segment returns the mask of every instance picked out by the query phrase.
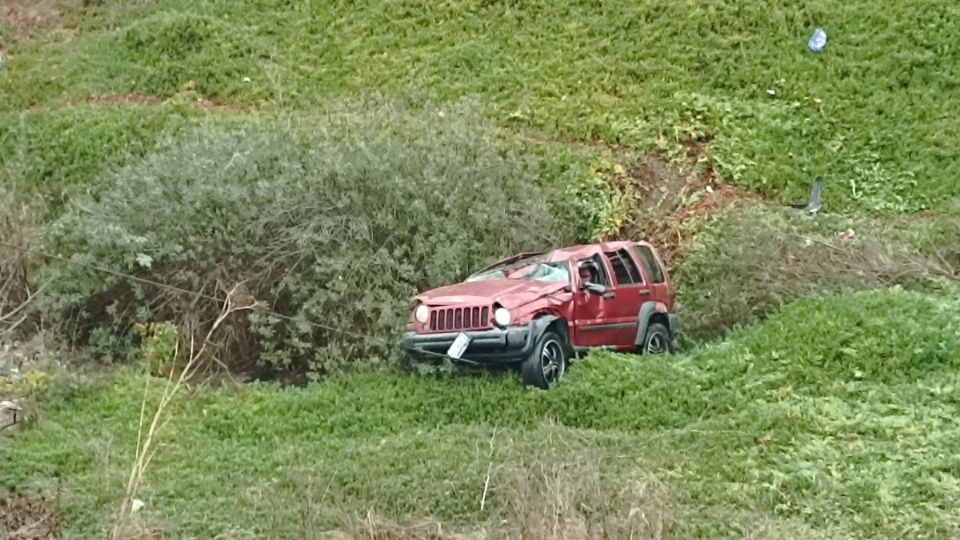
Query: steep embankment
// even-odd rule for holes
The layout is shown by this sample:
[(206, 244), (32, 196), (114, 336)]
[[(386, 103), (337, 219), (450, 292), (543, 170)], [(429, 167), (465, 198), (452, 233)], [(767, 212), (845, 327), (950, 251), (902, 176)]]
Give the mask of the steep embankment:
[[(105, 235), (63, 245), (58, 254), (143, 275), (166, 270), (178, 281), (196, 277), (172, 262), (217, 259), (218, 250), (191, 253), (176, 230), (218, 231), (199, 222), (144, 226), (143, 216), (165, 215), (151, 198), (125, 208), (123, 185), (134, 199), (158, 185), (136, 172), (179, 170), (169, 192), (185, 194), (193, 171), (237, 162), (182, 158), (197, 127), (219, 134), (279, 126), (340, 141), (360, 135), (339, 123), (391, 102), (429, 127), (400, 133), (390, 147), (405, 180), (442, 177), (453, 183), (475, 178), (508, 147), (524, 177), (562, 193), (552, 209), (584, 238), (629, 234), (655, 237), (673, 257), (685, 320), (698, 337), (712, 337), (775, 312), (771, 319), (673, 359), (596, 355), (574, 369), (556, 392), (526, 392), (511, 377), (417, 377), (389, 372), (342, 375), (301, 390), (264, 385), (201, 390), (171, 425), (137, 495), (147, 504), (133, 519), (142, 536), (162, 531), (180, 537), (316, 537), (322, 529), (343, 528), (362, 538), (479, 531), (535, 537), (584, 537), (589, 525), (614, 537), (952, 538), (960, 535), (957, 446), (958, 291), (949, 281), (960, 267), (957, 138), (960, 4), (947, 2), (660, 2), (646, 1), (434, 2), (137, 1), (14, 0), (1, 7), (0, 208), (36, 204), (31, 220), (4, 222), (0, 231), (31, 247), (51, 236), (44, 223), (76, 219)], [(130, 472), (145, 374), (139, 364), (109, 378), (61, 374), (50, 390), (23, 400), (36, 423), (0, 441), (0, 481), (24, 492), (0, 498), (6, 532), (34, 526), (92, 537), (109, 524)], [(247, 139), (262, 154), (233, 184), (274, 201), (269, 185), (301, 163), (326, 164), (292, 137), (273, 151)], [(452, 162), (463, 148), (462, 168), (417, 167), (417, 155), (398, 150), (407, 138), (424, 146), (468, 138), (481, 123), (460, 125), (461, 100), (473, 101), (498, 133), (467, 144), (444, 144)], [(134, 249), (142, 234), (118, 235), (89, 212), (112, 204), (133, 232), (161, 233), (167, 251)], [(398, 179), (381, 154), (336, 164), (375, 187)], [(826, 177), (824, 215), (814, 218), (783, 214), (776, 206), (804, 200), (814, 175)], [(472, 262), (463, 234), (418, 245), (418, 252)], [(18, 261), (16, 292), (33, 291), (47, 259)], [(131, 313), (171, 305), (149, 290), (130, 287)], [(98, 357), (132, 335), (101, 332), (83, 358)], [(215, 220), (222, 194), (189, 200), (192, 214)], [(95, 295), (71, 297), (95, 317), (118, 313)], [(407, 267), (391, 256), (408, 287), (419, 286), (428, 266)], [(830, 41), (820, 55), (804, 48), (815, 27), (826, 28)], [(38, 500), (36, 493), (59, 494), (58, 507)], [(350, 304), (362, 308), (369, 299), (351, 289)], [(455, 137), (431, 137), (445, 120)], [(312, 348), (269, 335), (307, 355)], [(284, 175), (289, 195), (300, 177)], [(0, 391), (22, 388), (0, 377)], [(245, 235), (272, 232), (238, 225)], [(459, 256), (443, 251), (461, 239)], [(370, 316), (379, 329), (393, 319)], [(337, 191), (348, 202), (361, 192)], [(829, 296), (794, 300), (830, 289)], [(98, 273), (83, 282), (103, 286)], [(200, 192), (217, 183), (204, 176)], [(376, 362), (347, 355), (352, 364)], [(29, 312), (36, 322), (52, 313)]]
[[(956, 418), (960, 336), (960, 307), (954, 299), (894, 290), (798, 301), (766, 322), (680, 359), (597, 355), (574, 367), (565, 383), (550, 392), (524, 390), (511, 377), (463, 376), (418, 377), (387, 372), (344, 376), (304, 389), (257, 386), (203, 390), (184, 405), (141, 490), (145, 525), (163, 527), (179, 537), (215, 536), (229, 530), (248, 535), (292, 537), (337, 527), (364, 529), (366, 514), (408, 525), (439, 519), (444, 530), (504, 532), (525, 524), (539, 537), (553, 523), (573, 535), (584, 519), (624, 537), (629, 529), (645, 537), (712, 538), (729, 536), (805, 538), (948, 537), (960, 531), (954, 507), (960, 502), (960, 460), (948, 450), (960, 442)], [(53, 477), (63, 481), (62, 513), (74, 534), (91, 535), (108, 520), (128, 472), (144, 378), (125, 371), (114, 381), (81, 386), (48, 398), (41, 424), (0, 447), (0, 482), (32, 489), (48, 487)]]

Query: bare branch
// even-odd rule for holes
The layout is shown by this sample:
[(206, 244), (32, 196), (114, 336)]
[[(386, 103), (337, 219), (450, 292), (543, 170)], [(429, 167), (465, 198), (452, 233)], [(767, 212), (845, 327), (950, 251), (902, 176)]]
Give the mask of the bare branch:
[[(234, 303), (237, 293), (243, 282), (233, 286), (228, 292), (219, 315), (210, 327), (198, 350), (193, 332), (189, 332), (189, 342), (188, 355), (185, 363), (179, 370), (179, 374), (175, 377), (176, 368), (170, 370), (159, 402), (152, 416), (149, 426), (143, 425), (146, 418), (146, 405), (149, 395), (149, 377), (145, 385), (143, 396), (135, 457), (132, 465), (125, 492), (115, 521), (108, 538), (112, 540), (119, 537), (130, 516), (132, 503), (142, 483), (145, 472), (158, 451), (154, 440), (162, 433), (173, 417), (169, 410), (171, 402), (179, 395), (181, 388), (195, 373), (207, 351), (207, 346), (225, 321), (233, 314), (241, 311), (254, 309), (257, 304), (254, 299), (240, 304)], [(179, 338), (174, 351), (174, 358), (179, 357), (180, 343)]]

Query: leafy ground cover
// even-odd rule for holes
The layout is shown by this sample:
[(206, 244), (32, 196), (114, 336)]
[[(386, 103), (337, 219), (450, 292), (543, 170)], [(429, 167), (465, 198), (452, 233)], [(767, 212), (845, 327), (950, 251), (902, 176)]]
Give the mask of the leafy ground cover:
[[(797, 301), (765, 323), (737, 332), (731, 339), (676, 359), (595, 354), (574, 369), (566, 382), (550, 393), (523, 389), (512, 377), (468, 374), (429, 377), (376, 372), (340, 376), (302, 388), (284, 388), (270, 384), (199, 389), (179, 410), (141, 493), (150, 522), (181, 538), (222, 534), (295, 536), (361, 522), (368, 511), (400, 524), (435, 519), (452, 531), (495, 530), (516, 511), (515, 475), (545, 475), (557, 482), (593, 482), (596, 494), (581, 489), (577, 513), (632, 488), (643, 487), (634, 504), (661, 526), (642, 530), (648, 537), (711, 538), (759, 534), (789, 538), (951, 537), (960, 531), (954, 508), (960, 501), (960, 460), (948, 450), (960, 442), (956, 421), (960, 328), (956, 299), (892, 289)], [(106, 525), (128, 472), (146, 376), (127, 369), (109, 380), (55, 389), (37, 426), (0, 445), (0, 460), (17, 465), (0, 470), (0, 482), (44, 490), (58, 477), (64, 484), (63, 514), (75, 535), (92, 535)], [(608, 507), (595, 506), (594, 524), (618, 515), (627, 524), (630, 512), (608, 501)]]
[[(202, 388), (184, 402), (143, 487), (142, 536), (209, 537), (318, 537), (321, 530), (339, 529), (360, 538), (485, 536), (489, 537), (794, 538), (950, 538), (960, 536), (957, 443), (958, 292), (953, 282), (960, 267), (956, 100), (960, 6), (947, 2), (628, 2), (494, 2), (467, 0), (432, 2), (136, 1), (13, 0), (1, 7), (0, 204), (30, 218), (1, 220), (3, 240), (31, 247), (54, 220), (87, 219), (90, 205), (117, 205), (149, 192), (150, 180), (126, 182), (203, 127), (227, 134), (278, 126), (309, 135), (389, 101), (444, 122), (468, 99), (498, 128), (498, 146), (481, 146), (480, 155), (531, 155), (539, 184), (562, 190), (570, 204), (552, 207), (584, 239), (633, 233), (665, 239), (681, 287), (680, 302), (696, 338), (733, 334), (669, 359), (594, 354), (551, 393), (524, 391), (510, 376), (414, 375), (389, 370), (338, 375), (300, 389), (267, 384)], [(91, 381), (70, 373), (27, 402), (37, 421), (0, 442), (0, 483), (16, 489), (0, 495), (8, 529), (38, 522), (83, 538), (101, 533), (119, 503), (131, 462), (146, 370), (129, 366)], [(805, 201), (811, 177), (825, 175), (825, 214), (807, 220), (764, 205)], [(26, 258), (15, 263), (18, 291), (33, 291), (45, 261)], [(825, 28), (830, 42), (819, 56), (804, 49), (815, 27)], [(425, 130), (403, 135), (426, 146)], [(450, 153), (478, 146), (452, 144)], [(30, 311), (38, 329), (45, 317)]]
[[(366, 95), (401, 99), (420, 105), (477, 96), (497, 123), (584, 141), (595, 139), (645, 148), (674, 145), (686, 137), (712, 142), (709, 158), (723, 177), (782, 200), (803, 198), (815, 173), (828, 178), (827, 197), (835, 208), (898, 211), (937, 207), (957, 195), (957, 165), (949, 141), (957, 139), (955, 100), (942, 99), (958, 87), (957, 50), (952, 44), (960, 17), (956, 4), (940, 2), (754, 2), (672, 3), (650, 2), (415, 2), (307, 3), (207, 2), (142, 2), (88, 7), (66, 19), (69, 32), (49, 33), (9, 46), (7, 68), (0, 75), (4, 111), (18, 113), (27, 108), (49, 110), (106, 96), (136, 94), (161, 98), (195, 95), (245, 108), (310, 110), (347, 96)], [(804, 47), (815, 27), (826, 28), (830, 42), (819, 56)]]

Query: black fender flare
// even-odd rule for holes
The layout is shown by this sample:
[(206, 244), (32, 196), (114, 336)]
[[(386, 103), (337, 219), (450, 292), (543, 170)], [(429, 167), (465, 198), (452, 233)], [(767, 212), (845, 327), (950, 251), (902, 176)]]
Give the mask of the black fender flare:
[(646, 333), (653, 315), (658, 312), (658, 302), (651, 300), (645, 302), (642, 304), (638, 313), (638, 324), (637, 333), (635, 339), (635, 346), (642, 347), (646, 337)]
[(556, 315), (546, 314), (533, 319), (530, 324), (531, 343), (536, 343), (547, 329), (557, 321), (561, 321), (562, 330), (561, 335), (566, 341), (567, 348), (573, 348), (570, 342), (569, 331), (565, 319)]

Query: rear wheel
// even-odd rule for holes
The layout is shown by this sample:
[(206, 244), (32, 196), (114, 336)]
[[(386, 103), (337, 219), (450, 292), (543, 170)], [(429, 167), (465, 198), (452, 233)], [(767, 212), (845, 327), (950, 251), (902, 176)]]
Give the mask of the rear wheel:
[(549, 329), (542, 335), (531, 353), (523, 362), (521, 366), (521, 375), (524, 384), (547, 390), (562, 377), (566, 370), (568, 362), (567, 344), (559, 334)]
[(672, 352), (672, 345), (670, 333), (666, 326), (660, 323), (651, 323), (647, 330), (642, 349), (642, 354), (667, 354)]

